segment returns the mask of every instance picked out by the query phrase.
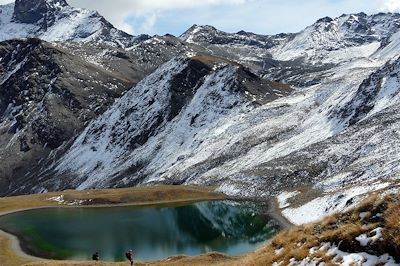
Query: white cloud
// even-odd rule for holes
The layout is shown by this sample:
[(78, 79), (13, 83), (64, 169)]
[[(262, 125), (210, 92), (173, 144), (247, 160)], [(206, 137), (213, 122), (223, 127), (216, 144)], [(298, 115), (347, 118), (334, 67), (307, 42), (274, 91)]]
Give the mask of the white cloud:
[(133, 7), (140, 10), (161, 10), (180, 9), (195, 8), (204, 6), (217, 5), (233, 5), (242, 4), (246, 2), (246, 0), (189, 0), (191, 1), (185, 0), (161, 0), (163, 1), (157, 0), (139, 0), (135, 1), (130, 1), (132, 6)]
[[(400, 0), (287, 0), (283, 1), (279, 0), (112, 0), (66, 0), (74, 6), (97, 10), (116, 27), (134, 34), (146, 33), (151, 34), (164, 34), (168, 32), (179, 34), (183, 32), (182, 25), (188, 28), (192, 24), (209, 24), (226, 31), (238, 31), (242, 29), (259, 33), (270, 34), (281, 32), (291, 32), (298, 31), (318, 19), (325, 16), (338, 16), (344, 13), (351, 13), (360, 12), (373, 13), (381, 10), (394, 11), (400, 4)], [(170, 23), (164, 20), (166, 16), (174, 20), (174, 24), (166, 30), (166, 25)]]
[(400, 0), (380, 0), (380, 7), (381, 5), (380, 11), (383, 11), (396, 12), (400, 11)]
[[(240, 5), (249, 0), (134, 0), (136, 1), (128, 0), (114, 0), (110, 2), (109, 0), (66, 0), (73, 6), (86, 8), (96, 10), (106, 18), (116, 27), (129, 33), (137, 34), (142, 33), (151, 32), (157, 20), (157, 13), (163, 11), (181, 9), (179, 10), (188, 9), (194, 9), (202, 7), (213, 6)], [(130, 16), (140, 17), (144, 20), (138, 28), (133, 28), (133, 26), (126, 21)]]
[(148, 32), (152, 30), (157, 20), (157, 16), (156, 13), (153, 12), (153, 13), (146, 14), (144, 18), (143, 22), (139, 30), (141, 32)]
[(2, 5), (14, 2), (14, 0), (0, 0), (0, 5)]

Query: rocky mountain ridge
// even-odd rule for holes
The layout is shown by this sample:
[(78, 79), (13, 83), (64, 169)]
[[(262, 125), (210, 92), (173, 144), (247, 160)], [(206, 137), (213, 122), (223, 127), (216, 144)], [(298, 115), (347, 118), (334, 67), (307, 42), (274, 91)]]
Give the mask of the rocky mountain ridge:
[(312, 25), (297, 33), (270, 35), (259, 35), (245, 32), (227, 33), (210, 26), (203, 26), (195, 25), (179, 37), (184, 41), (205, 47), (209, 53), (236, 61), (249, 67), (265, 78), (291, 84), (296, 86), (305, 87), (319, 83), (327, 70), (335, 66), (362, 58), (369, 58), (380, 61), (387, 51), (392, 50), (384, 60), (389, 60), (395, 50), (399, 49), (397, 41), (400, 23), (400, 16), (396, 13), (381, 13), (370, 15), (363, 13), (356, 14), (345, 14), (336, 18), (325, 17), (317, 21)]
[(27, 174), (35, 172), (34, 168), (39, 165), (50, 152), (60, 147), (82, 129), (86, 123), (100, 114), (119, 97), (120, 97), (127, 87), (132, 85), (135, 81), (135, 75), (120, 76), (118, 72), (102, 69), (77, 57), (70, 51), (53, 46), (38, 39), (29, 39), (25, 40), (13, 40), (0, 43), (0, 56), (2, 64), (0, 66), (0, 123), (2, 148), (0, 152), (0, 156), (3, 162), (0, 168), (2, 183), (6, 181), (7, 185), (2, 186), (2, 193), (6, 193), (15, 183), (15, 179), (22, 179), (25, 183)]
[[(179, 37), (187, 42), (205, 46), (212, 52), (215, 50), (226, 48), (235, 49), (238, 51), (243, 50), (243, 55), (239, 54), (241, 56), (240, 61), (258, 61), (269, 57), (281, 61), (288, 61), (303, 60), (308, 63), (316, 64), (339, 63), (349, 58), (345, 58), (349, 51), (353, 52), (352, 58), (367, 57), (380, 47), (386, 46), (392, 35), (398, 32), (400, 28), (400, 15), (396, 13), (381, 13), (372, 15), (368, 15), (364, 13), (356, 14), (344, 14), (340, 17), (334, 18), (327, 17), (320, 19), (312, 25), (300, 32), (288, 34), (266, 35), (259, 35), (242, 31), (237, 33), (227, 33), (219, 30), (211, 26), (204, 26), (194, 25)], [(261, 54), (261, 58), (256, 57)]]
[[(30, 38), (26, 31), (17, 32), (24, 39), (14, 39), (0, 42), (0, 137), (2, 145), (0, 157), (4, 161), (0, 166), (1, 194), (10, 194), (17, 188), (29, 193), (33, 183), (38, 182), (38, 172), (42, 171), (70, 146), (75, 138), (91, 120), (102, 114), (116, 99), (120, 97), (130, 88), (151, 72), (159, 65), (169, 60), (177, 54), (194, 50), (173, 36), (139, 36), (131, 39), (129, 50), (118, 46), (119, 38), (115, 39), (106, 32), (104, 36), (112, 39), (112, 42), (96, 39), (74, 39), (70, 41), (63, 41), (56, 38), (51, 44), (40, 39)], [(31, 13), (42, 11), (36, 18), (39, 22), (23, 23), (18, 21), (20, 25), (40, 27), (43, 21), (54, 21), (50, 27), (58, 27), (61, 23), (59, 19), (66, 10), (76, 14), (82, 11), (70, 7), (63, 1), (36, 1), (32, 8), (33, 1), (18, 1), (15, 5), (19, 8), (18, 12), (23, 13), (22, 6)], [(8, 28), (11, 29), (17, 22), (9, 20)], [(45, 30), (41, 29), (34, 34), (47, 34)], [(19, 17), (18, 20), (28, 20), (32, 14), (24, 18)], [(0, 6), (2, 10), (10, 6)], [(71, 14), (67, 12), (67, 21)], [(7, 25), (0, 30), (7, 30)], [(54, 15), (55, 21), (49, 18)]]
[[(224, 117), (230, 114), (243, 112), (261, 104), (289, 94), (291, 88), (263, 80), (242, 67), (224, 60), (203, 55), (192, 57), (180, 57), (173, 59), (148, 76), (129, 92), (112, 108), (96, 121), (92, 123), (82, 135), (78, 138), (68, 154), (60, 160), (66, 163), (56, 164), (56, 172), (63, 175), (68, 181), (60, 186), (75, 184), (81, 188), (131, 185), (156, 180), (171, 168), (179, 168), (180, 162), (184, 162), (186, 157), (190, 157), (196, 150), (205, 148), (213, 133), (209, 128), (213, 125), (223, 127)], [(161, 178), (168, 183), (184, 183), (187, 177), (170, 176)], [(78, 175), (74, 173), (82, 167), (86, 169)], [(50, 178), (49, 185), (54, 184), (54, 180)], [(67, 177), (74, 177), (70, 181)]]

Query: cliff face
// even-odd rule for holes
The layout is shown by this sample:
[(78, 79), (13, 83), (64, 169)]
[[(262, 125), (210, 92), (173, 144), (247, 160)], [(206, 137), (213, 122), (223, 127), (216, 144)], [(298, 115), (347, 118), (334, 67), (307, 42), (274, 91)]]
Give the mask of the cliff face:
[(14, 9), (13, 18), (14, 22), (29, 23), (34, 24), (40, 22), (44, 25), (50, 25), (54, 23), (55, 17), (55, 13), (63, 7), (69, 6), (65, 0), (40, 0), (36, 1), (22, 0), (16, 0)]

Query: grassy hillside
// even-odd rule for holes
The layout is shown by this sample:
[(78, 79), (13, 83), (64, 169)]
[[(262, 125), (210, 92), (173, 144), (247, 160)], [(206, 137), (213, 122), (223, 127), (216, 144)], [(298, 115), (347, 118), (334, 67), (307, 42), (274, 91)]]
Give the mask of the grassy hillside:
[(275, 236), (270, 243), (262, 249), (242, 259), (244, 265), (278, 265), (300, 265), (308, 265), (315, 263), (325, 262), (325, 265), (342, 265), (345, 261), (351, 265), (362, 265), (357, 263), (369, 262), (369, 265), (384, 265), (388, 262), (400, 261), (400, 195), (396, 194), (381, 198), (375, 194), (363, 202), (357, 207), (347, 212), (327, 217), (319, 222), (295, 227), (284, 231)]

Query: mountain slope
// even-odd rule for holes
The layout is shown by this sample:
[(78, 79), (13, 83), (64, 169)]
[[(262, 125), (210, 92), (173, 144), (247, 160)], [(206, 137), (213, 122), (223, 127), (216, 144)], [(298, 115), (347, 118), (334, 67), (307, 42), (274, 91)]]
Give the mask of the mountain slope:
[(0, 156), (4, 161), (0, 168), (0, 181), (5, 184), (0, 194), (16, 193), (16, 188), (29, 192), (33, 185), (38, 184), (38, 173), (60, 156), (90, 121), (103, 113), (115, 100), (123, 95), (127, 89), (135, 85), (158, 66), (177, 54), (193, 50), (178, 39), (171, 36), (161, 37), (157, 36), (135, 41), (133, 46), (128, 50), (107, 45), (103, 43), (62, 43), (50, 44), (39, 39), (13, 40), (0, 43), (0, 125), (0, 137), (2, 145)]
[[(148, 80), (139, 86), (139, 91), (146, 91), (145, 95), (138, 93), (130, 99), (142, 99), (138, 102), (132, 101), (126, 106), (138, 106), (128, 115), (116, 115), (130, 109), (122, 104), (128, 103), (127, 98), (112, 108), (108, 115), (90, 125), (62, 160), (55, 165), (57, 180), (73, 175), (68, 184), (81, 188), (159, 183), (217, 185), (220, 191), (233, 196), (259, 197), (270, 197), (286, 190), (301, 188), (305, 193), (298, 196), (305, 207), (315, 204), (325, 206), (314, 218), (357, 202), (371, 191), (396, 186), (397, 166), (397, 111), (399, 85), (398, 81), (399, 59), (394, 59), (386, 64), (381, 60), (358, 58), (323, 71), (325, 78), (315, 85), (299, 89), (289, 96), (282, 92), (282, 87), (256, 93), (246, 86), (242, 94), (228, 94), (220, 88), (231, 88), (232, 66), (219, 67), (220, 62), (210, 69), (216, 69), (196, 91), (192, 99), (179, 115), (168, 121), (170, 101), (161, 106), (158, 101), (168, 96), (154, 97), (156, 92), (158, 96), (162, 91), (151, 89), (163, 87), (156, 79), (169, 83), (171, 69), (161, 69)], [(44, 188), (59, 189), (66, 185), (54, 187), (55, 180), (49, 180), (35, 189), (40, 190)], [(301, 209), (288, 210), (288, 216), (296, 217), (302, 213)], [(139, 133), (146, 128), (150, 129), (143, 135), (151, 137), (142, 141)], [(275, 97), (262, 101), (261, 95), (276, 93)], [(149, 105), (145, 100), (148, 93), (154, 93)], [(132, 139), (137, 145), (130, 149), (126, 147)], [(161, 108), (156, 114), (152, 113), (154, 107)], [(129, 123), (129, 130), (119, 125)], [(145, 119), (137, 121), (136, 116)]]
[(37, 39), (29, 39), (27, 40), (16, 40), (0, 43), (0, 56), (2, 64), (0, 66), (0, 134), (1, 144), (0, 156), (3, 162), (0, 167), (1, 193), (7, 193), (21, 180), (25, 183), (30, 174), (34, 175), (34, 168), (39, 167), (49, 153), (60, 147), (84, 127), (85, 123), (103, 112), (117, 98), (121, 96), (125, 89), (135, 83), (135, 75), (122, 77), (120, 73), (105, 69), (82, 60), (67, 50), (55, 47), (50, 44)]
[(330, 106), (326, 113), (326, 118), (337, 123), (342, 129), (326, 139), (295, 150), (288, 155), (271, 160), (245, 172), (248, 176), (262, 176), (270, 180), (264, 182), (264, 187), (271, 187), (269, 194), (285, 189), (291, 193), (282, 193), (279, 197), (289, 200), (294, 206), (282, 204), (283, 212), (293, 223), (300, 224), (318, 220), (325, 215), (347, 209), (368, 196), (371, 192), (378, 191), (383, 194), (399, 191), (400, 162), (399, 153), (399, 117), (400, 69), (399, 58), (369, 73), (360, 85), (352, 88), (341, 96), (339, 102), (329, 101)]
[[(51, 179), (44, 186), (52, 190), (56, 180), (69, 180), (56, 186), (56, 190), (69, 186), (81, 188), (112, 186), (123, 186), (161, 180), (166, 183), (183, 183), (188, 177), (170, 175), (174, 168), (181, 168), (194, 154), (203, 153), (190, 164), (197, 164), (196, 160), (206, 159), (213, 151), (203, 151), (211, 140), (223, 134), (221, 128), (226, 127), (231, 116), (249, 111), (260, 104), (276, 99), (289, 93), (290, 89), (282, 85), (262, 80), (239, 65), (217, 58), (199, 55), (192, 58), (180, 57), (172, 60), (147, 77), (117, 102), (113, 107), (97, 120), (92, 122), (76, 141), (69, 151), (55, 166), (56, 173), (50, 172)], [(43, 189), (40, 184), (37, 189)]]

